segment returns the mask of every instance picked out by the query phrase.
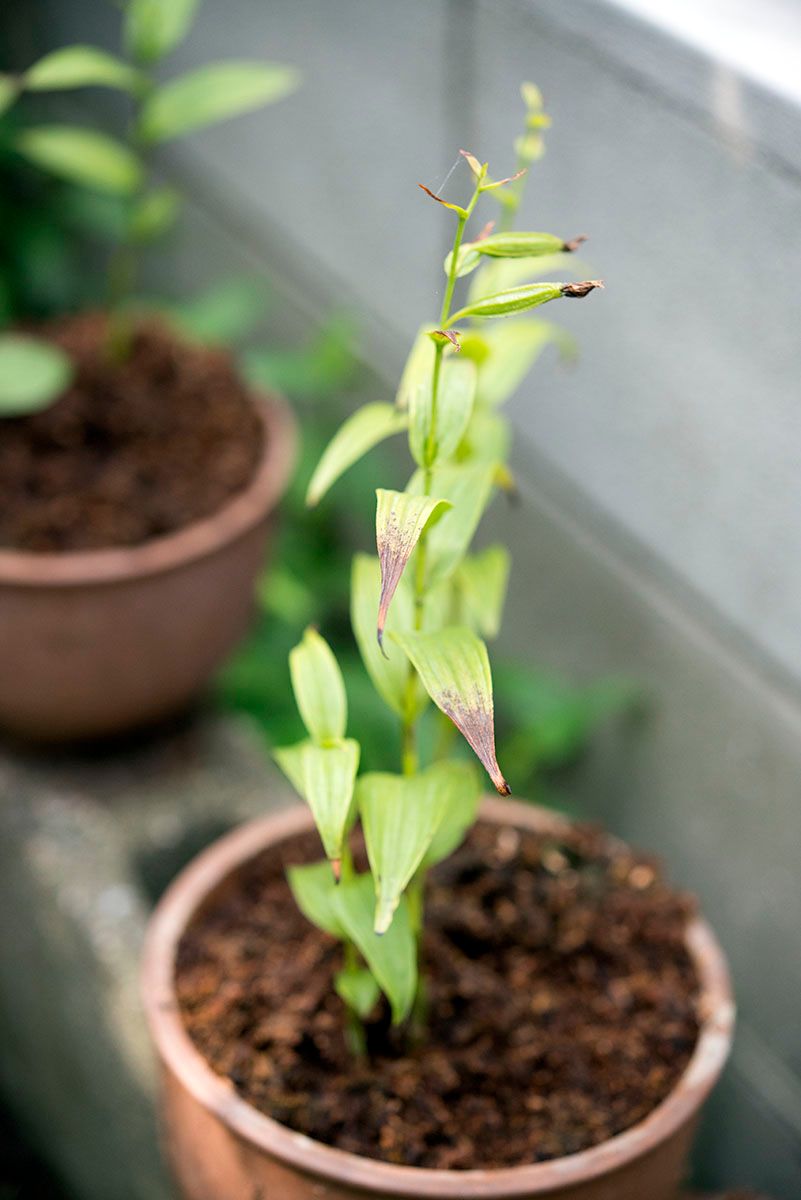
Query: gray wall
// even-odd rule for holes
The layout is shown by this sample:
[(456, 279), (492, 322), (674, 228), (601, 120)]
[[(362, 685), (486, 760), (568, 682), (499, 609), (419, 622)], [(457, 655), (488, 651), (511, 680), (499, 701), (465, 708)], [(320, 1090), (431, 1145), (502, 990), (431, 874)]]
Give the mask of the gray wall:
[[(680, 879), (698, 890), (733, 959), (742, 1011), (742, 1034), (729, 1078), (708, 1127), (700, 1171), (706, 1183), (753, 1182), (788, 1200), (801, 1194), (801, 889), (798, 884), (801, 636), (801, 438), (797, 283), (801, 252), (801, 121), (788, 90), (776, 95), (753, 81), (729, 55), (725, 62), (680, 36), (658, 31), (604, 0), (407, 0), (401, 5), (382, 0), (207, 0), (195, 35), (175, 66), (231, 53), (291, 60), (305, 71), (304, 91), (274, 110), (192, 139), (169, 153), (165, 166), (190, 181), (203, 233), (184, 240), (180, 267), (188, 277), (205, 272), (205, 256), (261, 263), (312, 314), (334, 301), (354, 306), (362, 319), (366, 352), (383, 378), (395, 375), (412, 329), (437, 310), (447, 219), (416, 190), (417, 180), (439, 184), (463, 144), (503, 170), (519, 117), (518, 82), (533, 77), (545, 90), (554, 122), (549, 154), (531, 182), (526, 218), (532, 227), (593, 235), (584, 256), (607, 281), (608, 291), (558, 313), (582, 338), (582, 362), (570, 373), (548, 362), (512, 404), (526, 504), (518, 517), (495, 516), (517, 553), (506, 646), (583, 677), (611, 668), (641, 678), (651, 700), (647, 721), (602, 745), (577, 782), (585, 807), (622, 832), (665, 852)], [(41, 5), (48, 41), (96, 37), (100, 20), (113, 29), (114, 12), (91, 1), (52, 3)]]

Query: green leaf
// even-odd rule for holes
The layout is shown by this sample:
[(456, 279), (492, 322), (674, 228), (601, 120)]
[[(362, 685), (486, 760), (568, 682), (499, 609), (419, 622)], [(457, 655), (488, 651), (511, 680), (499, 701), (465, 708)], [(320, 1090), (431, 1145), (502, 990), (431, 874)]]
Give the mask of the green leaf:
[(511, 436), (509, 421), (495, 412), (476, 407), (457, 456), (458, 461), (470, 465), (484, 464), (495, 465), (503, 463), (508, 458)]
[(189, 32), (200, 0), (129, 0), (126, 10), (124, 28), (124, 43), (128, 51), (136, 60), (145, 64), (154, 63), (177, 47)]
[(342, 474), (372, 448), (385, 439), (404, 430), (408, 424), (406, 414), (398, 411), (393, 405), (378, 402), (365, 405), (346, 419), (323, 453), (309, 483), (305, 502), (311, 506), (315, 506)]
[(113, 194), (128, 194), (136, 191), (142, 181), (143, 169), (139, 159), (121, 143), (104, 134), (77, 126), (57, 125), (43, 125), (30, 128), (18, 134), (14, 144), (19, 153), (30, 161), (60, 178)]
[(207, 345), (227, 345), (243, 339), (254, 328), (265, 308), (265, 288), (262, 281), (248, 276), (235, 276), (220, 280), (193, 297), (168, 307), (168, 314), (190, 338)]
[(346, 937), (337, 913), (334, 902), (337, 887), (328, 862), (320, 862), (308, 865), (289, 867), (287, 871), (288, 882), (298, 907), (306, 918), (318, 928), (340, 940)]
[(283, 98), (298, 87), (299, 75), (295, 68), (287, 65), (256, 62), (227, 62), (206, 65), (165, 84), (152, 93), (143, 106), (139, 124), (139, 136), (147, 143), (159, 143), (258, 108)]
[(375, 887), (377, 901), (374, 920), (375, 933), (384, 934), (390, 926), (402, 895), (430, 847), (445, 812), (446, 798), (439, 772), (425, 771), (412, 777), (376, 772), (362, 776), (357, 784), (356, 798)]
[(433, 778), (436, 773), (438, 787), (444, 796), (442, 818), (423, 860), (423, 867), (430, 867), (445, 859), (461, 844), (467, 831), (475, 820), (481, 795), (481, 788), (478, 772), (471, 763), (448, 761), (435, 764), (425, 773)]
[(441, 711), (453, 721), (483, 764), (499, 793), (506, 796), (510, 789), (501, 772), (496, 758), (492, 683), (488, 654), (484, 643), (466, 626), (451, 626), (434, 633), (417, 632), (395, 633), (391, 635), (409, 657), (430, 697)]
[(375, 1006), (380, 994), (381, 989), (370, 971), (364, 968), (352, 967), (345, 967), (336, 974), (334, 981), (335, 990), (346, 1005), (351, 1009), (363, 1020), (367, 1018)]
[(469, 303), (473, 303), (488, 296), (538, 279), (560, 277), (567, 271), (572, 275), (587, 273), (587, 267), (576, 255), (565, 252), (531, 259), (485, 259), (480, 270), (473, 275), (468, 294)]
[(355, 944), (390, 1003), (394, 1024), (401, 1023), (409, 1014), (414, 998), (417, 980), (416, 945), (405, 900), (401, 900), (392, 924), (385, 934), (377, 935), (373, 930), (375, 902), (374, 884), (370, 874), (364, 874), (343, 882), (335, 889), (334, 904), (337, 916), (348, 938)]
[(454, 578), (461, 597), (467, 623), (485, 637), (495, 638), (499, 631), (508, 582), (511, 561), (509, 551), (503, 545), (494, 545), (475, 555), (465, 557), (458, 567)]
[(396, 395), (395, 402), (398, 409), (405, 410), (410, 409), (412, 396), (422, 386), (429, 385), (432, 379), (435, 356), (435, 347), (430, 335), (430, 326), (422, 326), (414, 341), (402, 373)]
[(411, 393), (409, 415), (409, 442), (412, 455), (419, 466), (429, 466), (452, 457), (462, 438), (469, 422), (476, 394), (477, 372), (473, 362), (449, 355), (441, 361), (437, 399), (436, 414), (433, 414), (432, 391), (432, 376), (423, 382)]
[(6, 74), (0, 73), (0, 116), (15, 103), (20, 91), (20, 81), (15, 77)]
[(550, 301), (560, 298), (563, 294), (563, 285), (558, 283), (541, 282), (502, 291), (469, 304), (449, 318), (447, 325), (452, 326), (461, 320), (471, 317), (487, 318), (504, 316), (522, 312)]
[(73, 377), (72, 363), (65, 353), (52, 344), (26, 335), (7, 333), (0, 335), (0, 417), (16, 417), (40, 411), (50, 406), (68, 387)]
[(88, 86), (105, 86), (135, 93), (142, 85), (144, 80), (140, 72), (122, 60), (98, 48), (88, 45), (73, 45), (54, 50), (35, 63), (23, 76), (23, 82), (26, 89), (33, 91), (62, 90)]
[(166, 233), (174, 224), (179, 212), (181, 203), (179, 194), (170, 187), (160, 187), (152, 190), (137, 201), (130, 216), (129, 233), (132, 240), (138, 243), (151, 242)]
[(493, 407), (502, 404), (516, 391), (546, 346), (553, 343), (563, 350), (570, 341), (569, 335), (551, 323), (534, 319), (507, 322), (488, 331), (486, 336), (489, 347), (489, 353), (481, 364), (478, 374), (478, 396), (481, 403)]
[(347, 720), (347, 702), (343, 678), (335, 657), (327, 643), (314, 628), (308, 627), (301, 641), (290, 653), (289, 662), (292, 685), (300, 714), (310, 736), (314, 741), (323, 746), (337, 743), (345, 736)]
[[(431, 473), (430, 490), (440, 498), (450, 501), (452, 508), (430, 530), (427, 541), (426, 568), (426, 581), (429, 588), (450, 576), (466, 552), (491, 496), (497, 468), (496, 464), (482, 462), (477, 464), (435, 466)], [(415, 495), (425, 492), (425, 477), (423, 471), (418, 470), (409, 482), (407, 490)]]
[(376, 540), (381, 570), (381, 585), (376, 628), (378, 644), (381, 648), (388, 609), (409, 558), (422, 534), (443, 512), (451, 507), (450, 502), (424, 495), (413, 495), (406, 493), (377, 488)]
[[(469, 274), (481, 264), (481, 258), (477, 243), (466, 243), (461, 246), (457, 255), (456, 278), (460, 278)], [(446, 276), (450, 276), (451, 268), (453, 261), (453, 254), (451, 250), (444, 260), (443, 267)]]
[[(381, 654), (376, 638), (376, 619), (381, 589), (381, 568), (378, 558), (358, 553), (353, 560), (351, 583), (351, 620), (356, 640), (365, 666), (376, 689), (389, 707), (401, 718), (406, 714), (407, 688), (409, 669), (405, 658), (397, 652), (386, 657)], [(386, 622), (385, 631), (412, 629), (414, 624), (414, 603), (411, 589), (402, 578)], [(417, 716), (427, 701), (424, 691), (418, 686), (414, 691), (415, 710), (412, 715)]]
[(345, 738), (339, 745), (320, 746), (308, 739), (293, 746), (274, 749), (274, 756), (278, 764), (305, 800), (311, 810), (327, 857), (333, 866), (334, 875), (338, 877), (344, 842), (351, 824), (353, 792), (360, 754), (359, 742)]
[(529, 258), (571, 251), (576, 243), (565, 243), (560, 237), (547, 233), (510, 231), (504, 232), (492, 233), (480, 241), (472, 244), (474, 248), (480, 255), (503, 258)]

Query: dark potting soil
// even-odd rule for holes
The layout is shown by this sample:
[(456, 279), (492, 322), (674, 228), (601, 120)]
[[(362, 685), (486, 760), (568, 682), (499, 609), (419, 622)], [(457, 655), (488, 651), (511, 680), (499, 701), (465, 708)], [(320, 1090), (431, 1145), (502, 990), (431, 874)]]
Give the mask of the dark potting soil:
[(262, 427), (245, 387), (226, 353), (183, 342), (165, 326), (153, 320), (138, 323), (128, 357), (120, 364), (108, 354), (107, 316), (95, 313), (62, 319), (38, 330), (70, 354), (77, 371), (72, 385), (47, 411), (2, 421), (0, 431), (0, 546), (28, 551), (59, 552), (136, 545), (214, 513), (252, 479), (262, 451)]
[(237, 884), (186, 931), (177, 956), (177, 991), (185, 1025), (203, 1055), (251, 1104), (289, 1127), (345, 1150), (395, 1163), (434, 1168), (468, 1169), (518, 1165), (560, 1157), (593, 1146), (639, 1122), (668, 1094), (688, 1063), (698, 1034), (697, 979), (683, 942), (692, 902), (664, 884), (656, 864), (608, 842), (599, 831), (578, 827), (563, 841), (479, 824), (463, 847), (432, 873), (426, 900), (427, 931), (424, 949), (431, 1007), (426, 1041), (411, 1048), (401, 1032), (390, 1028), (385, 1003), (380, 1002), (367, 1025), (369, 1059), (355, 1062), (344, 1045), (342, 1004), (332, 989), (332, 975), (341, 963), (338, 943), (309, 924), (297, 909), (283, 875), (286, 865), (319, 857), (319, 843), (310, 834), (287, 842), (250, 864)]

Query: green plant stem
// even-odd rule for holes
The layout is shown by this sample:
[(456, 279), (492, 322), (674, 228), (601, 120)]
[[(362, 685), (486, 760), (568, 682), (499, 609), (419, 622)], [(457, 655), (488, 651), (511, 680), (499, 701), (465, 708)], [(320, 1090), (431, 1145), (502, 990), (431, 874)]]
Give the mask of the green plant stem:
[[(366, 1034), (363, 1022), (357, 1012), (350, 1006), (346, 1004), (346, 1020), (345, 1033), (349, 1051), (355, 1058), (365, 1058), (367, 1054)], [(345, 939), (343, 945), (345, 970), (350, 971), (359, 970), (361, 966), (356, 948), (350, 940)]]
[[(416, 671), (410, 662), (408, 671), (401, 736), (402, 746), (402, 770), (405, 775), (415, 774), (419, 767), (415, 710), (416, 706)], [(463, 239), (465, 228), (479, 198), (480, 189), (477, 185), (463, 215), (459, 213), (451, 256), (451, 263), (440, 313), (440, 325), (445, 326), (450, 314), (457, 277), (457, 258)], [(431, 428), (427, 438), (424, 473), (424, 495), (430, 495), (432, 483), (432, 464), (435, 452), (434, 442), (439, 385), (444, 346), (436, 343), (432, 382)], [(427, 545), (427, 531), (424, 530), (419, 539), (415, 557), (414, 600), (414, 628), (418, 631), (422, 629), (424, 612)]]
[[(422, 960), (422, 944), (424, 901), (427, 873), (422, 867), (414, 877), (407, 890), (411, 918), (417, 946), (417, 985), (409, 1025), (409, 1035), (412, 1042), (419, 1042), (424, 1035), (428, 1019), (428, 995)], [(414, 666), (409, 663), (402, 727), (402, 767), (404, 775), (414, 775), (419, 768), (416, 708), (417, 678)], [(451, 255), (451, 262), (440, 314), (440, 326), (445, 328), (450, 315), (457, 278), (457, 260), (465, 229), (480, 195), (478, 184), (463, 214), (459, 214)], [(436, 451), (435, 438), (437, 406), (444, 345), (436, 342), (432, 384), (431, 424), (425, 446), (423, 479), (425, 495), (431, 495), (432, 467)], [(419, 539), (416, 554), (414, 581), (414, 629), (420, 631), (423, 625), (426, 584), (427, 535), (425, 529)]]

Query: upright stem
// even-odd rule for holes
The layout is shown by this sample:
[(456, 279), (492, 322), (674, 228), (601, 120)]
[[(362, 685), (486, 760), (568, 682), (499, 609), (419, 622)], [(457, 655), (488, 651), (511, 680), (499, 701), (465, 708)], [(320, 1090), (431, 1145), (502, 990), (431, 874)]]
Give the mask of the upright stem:
[[(402, 770), (405, 775), (414, 775), (420, 766), (416, 743), (416, 715), (417, 675), (411, 662), (408, 669), (401, 734), (402, 748)], [(466, 226), (480, 195), (480, 190), (477, 186), (463, 214), (459, 214), (452, 249), (450, 266), (440, 313), (440, 325), (444, 327), (450, 315), (457, 276), (457, 260)], [(444, 346), (438, 342), (435, 346), (435, 353), (432, 380), (431, 424), (425, 449), (425, 466), (423, 470), (423, 490), (425, 495), (430, 495), (432, 483), (432, 463), (435, 450), (434, 442), (438, 396)], [(427, 545), (427, 533), (425, 529), (419, 539), (415, 555), (414, 598), (414, 627), (417, 632), (422, 629), (424, 612)]]

